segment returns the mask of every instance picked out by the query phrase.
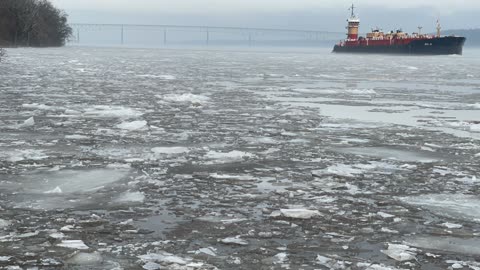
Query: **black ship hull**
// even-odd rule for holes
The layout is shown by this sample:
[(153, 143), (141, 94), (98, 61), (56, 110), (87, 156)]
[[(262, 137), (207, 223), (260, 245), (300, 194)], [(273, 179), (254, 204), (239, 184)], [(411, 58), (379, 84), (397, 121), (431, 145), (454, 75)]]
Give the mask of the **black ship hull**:
[(446, 55), (457, 54), (461, 55), (463, 51), (463, 47), (466, 40), (466, 37), (440, 37), (438, 38), (414, 40), (408, 44), (404, 45), (394, 45), (360, 46), (343, 46), (335, 45), (333, 52), (340, 53), (372, 53), (395, 54), (406, 54), (429, 55)]

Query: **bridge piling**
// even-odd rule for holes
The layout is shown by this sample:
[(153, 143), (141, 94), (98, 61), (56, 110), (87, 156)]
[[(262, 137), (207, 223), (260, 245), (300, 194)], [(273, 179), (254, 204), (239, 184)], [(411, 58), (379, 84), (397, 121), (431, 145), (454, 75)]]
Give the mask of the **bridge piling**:
[(124, 45), (124, 25), (121, 25), (121, 45)]
[(207, 28), (206, 35), (206, 45), (209, 46), (210, 38), (210, 34), (208, 29)]

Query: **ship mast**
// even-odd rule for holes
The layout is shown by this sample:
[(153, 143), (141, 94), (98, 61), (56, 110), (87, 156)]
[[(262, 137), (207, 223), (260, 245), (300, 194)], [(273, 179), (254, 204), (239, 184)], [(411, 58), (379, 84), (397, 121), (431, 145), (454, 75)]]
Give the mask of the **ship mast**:
[(351, 10), (351, 18), (355, 18), (355, 14), (354, 11), (355, 7), (353, 3), (352, 6), (348, 9)]
[(437, 32), (437, 37), (440, 37), (441, 35), (441, 28), (442, 30), (440, 23), (438, 19), (437, 20), (437, 28), (436, 26)]

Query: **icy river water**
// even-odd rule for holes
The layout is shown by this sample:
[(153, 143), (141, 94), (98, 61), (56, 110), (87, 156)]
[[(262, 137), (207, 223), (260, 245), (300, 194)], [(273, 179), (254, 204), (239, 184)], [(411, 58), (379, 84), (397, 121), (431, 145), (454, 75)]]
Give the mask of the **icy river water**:
[(304, 51), (300, 50), (276, 51), (179, 50), (67, 47), (59, 49), (12, 49), (0, 66), (0, 269), (436, 269), (480, 269), (480, 51), (466, 48), (464, 56), (444, 56), (430, 57), (335, 55), (326, 50)]

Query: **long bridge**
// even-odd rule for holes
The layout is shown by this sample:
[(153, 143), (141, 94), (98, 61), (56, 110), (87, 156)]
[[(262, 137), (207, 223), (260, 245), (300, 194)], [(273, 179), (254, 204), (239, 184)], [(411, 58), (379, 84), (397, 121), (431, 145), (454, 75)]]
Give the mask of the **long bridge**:
[(162, 45), (184, 43), (192, 43), (208, 45), (215, 43), (224, 43), (240, 44), (252, 46), (256, 44), (282, 42), (286, 43), (299, 42), (303, 42), (309, 44), (313, 44), (321, 42), (343, 39), (344, 33), (324, 31), (289, 29), (261, 28), (235, 27), (204, 26), (182, 25), (153, 25), (131, 24), (102, 24), (80, 23), (69, 24), (74, 32), (69, 42), (74, 44), (105, 43), (121, 45), (143, 42), (147, 40), (154, 45)]

